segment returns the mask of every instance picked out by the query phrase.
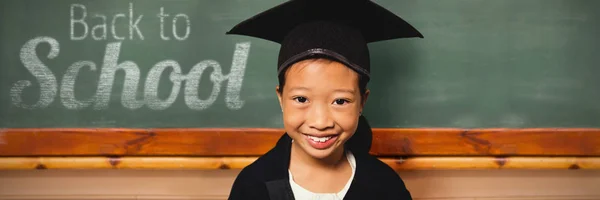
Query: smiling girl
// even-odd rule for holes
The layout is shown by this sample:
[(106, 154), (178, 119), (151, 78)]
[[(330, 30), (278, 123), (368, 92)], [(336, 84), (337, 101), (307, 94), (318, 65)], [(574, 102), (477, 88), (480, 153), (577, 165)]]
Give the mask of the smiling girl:
[(339, 199), (410, 200), (411, 196), (401, 179), (395, 171), (375, 157), (369, 154), (372, 138), (371, 128), (362, 113), (369, 94), (367, 84), (370, 79), (370, 59), (367, 43), (397, 38), (416, 37), (423, 37), (418, 31), (402, 19), (371, 1), (363, 0), (291, 0), (255, 16), (235, 26), (228, 34), (236, 34), (256, 37), (276, 42), (281, 44), (277, 68), (279, 83), (275, 90), (283, 113), (283, 121), (285, 132), (273, 149), (242, 170), (233, 184), (229, 200), (253, 199), (289, 200), (296, 199)]

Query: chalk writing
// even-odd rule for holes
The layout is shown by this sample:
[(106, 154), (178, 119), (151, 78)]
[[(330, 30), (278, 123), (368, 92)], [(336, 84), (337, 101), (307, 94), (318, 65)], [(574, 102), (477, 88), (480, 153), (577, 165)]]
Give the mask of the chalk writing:
[(27, 80), (18, 80), (11, 89), (11, 95), (13, 104), (19, 107), (31, 109), (46, 107), (52, 103), (57, 92), (57, 81), (51, 70), (42, 63), (36, 54), (35, 48), (40, 43), (44, 42), (50, 44), (50, 51), (47, 56), (48, 59), (52, 59), (58, 56), (59, 52), (59, 43), (55, 39), (48, 37), (38, 37), (27, 42), (22, 48), (20, 52), (20, 58), (23, 63), (25, 68), (35, 77), (40, 87), (40, 98), (37, 103), (30, 105), (24, 104), (20, 95), (25, 88), (31, 86), (31, 81)]
[[(184, 83), (184, 99), (187, 106), (194, 110), (204, 110), (213, 104), (220, 92), (222, 83), (227, 80), (225, 99), (228, 109), (240, 109), (243, 105), (244, 101), (239, 98), (250, 47), (250, 42), (236, 44), (230, 74), (223, 75), (219, 62), (212, 60), (205, 60), (196, 64), (187, 75), (183, 74), (177, 61), (171, 60), (165, 60), (157, 63), (150, 70), (144, 84), (144, 99), (136, 99), (140, 78), (140, 68), (132, 61), (123, 61), (119, 63), (119, 56), (122, 42), (113, 42), (106, 45), (104, 60), (100, 70), (100, 76), (96, 93), (93, 97), (85, 100), (76, 100), (75, 95), (75, 84), (79, 71), (85, 67), (92, 71), (98, 70), (94, 61), (77, 61), (68, 68), (61, 81), (60, 88), (60, 98), (63, 105), (68, 109), (81, 109), (89, 107), (93, 104), (93, 108), (99, 110), (107, 109), (109, 104), (116, 72), (120, 70), (125, 71), (125, 78), (123, 90), (120, 96), (122, 106), (133, 110), (138, 109), (145, 105), (150, 109), (161, 110), (168, 108), (176, 99), (179, 94), (181, 86)], [(40, 87), (40, 98), (38, 102), (32, 105), (26, 105), (21, 97), (22, 91), (33, 84), (28, 80), (19, 80), (12, 86), (11, 93), (13, 104), (18, 107), (29, 109), (45, 108), (53, 102), (58, 90), (57, 78), (47, 65), (41, 62), (36, 53), (36, 47), (42, 44), (50, 45), (50, 51), (46, 57), (52, 59), (57, 57), (60, 50), (58, 41), (50, 37), (38, 37), (27, 42), (21, 49), (21, 61), (23, 65), (35, 78)], [(170, 81), (174, 84), (168, 98), (164, 100), (158, 99), (158, 88), (161, 74), (169, 67), (174, 70), (170, 75)], [(203, 73), (207, 68), (213, 68), (210, 78), (213, 84), (210, 96), (206, 99), (198, 99), (199, 84)]]
[[(166, 60), (158, 63), (151, 69), (147, 77), (144, 91), (145, 99), (147, 103), (148, 107), (154, 110), (162, 110), (168, 108), (176, 99), (180, 91), (182, 79), (181, 70), (179, 64), (175, 61), (170, 60)], [(160, 77), (165, 69), (170, 68), (174, 69), (170, 76), (170, 80), (173, 84), (170, 95), (166, 100), (162, 100), (158, 98), (158, 89)]]
[(228, 85), (225, 98), (227, 105), (230, 109), (240, 109), (244, 105), (244, 101), (240, 100), (240, 92), (242, 85), (243, 77), (245, 73), (246, 63), (249, 56), (250, 46), (250, 42), (237, 44), (232, 61), (232, 65), (230, 73), (227, 76), (228, 81)]
[(140, 74), (140, 71), (137, 65), (131, 61), (125, 61), (121, 63), (118, 63), (118, 57), (120, 53), (121, 42), (114, 42), (107, 45), (105, 52), (104, 60), (100, 75), (96, 97), (96, 103), (93, 107), (98, 110), (107, 109), (110, 98), (115, 77), (116, 70), (123, 70), (125, 73), (125, 79), (122, 93), (121, 95), (122, 105), (127, 108), (132, 109), (136, 109), (143, 106), (143, 102), (136, 100), (135, 94), (137, 93)]
[[(184, 40), (188, 38), (190, 33), (191, 22), (190, 21), (189, 16), (183, 13), (179, 13), (173, 17), (172, 24), (172, 29), (173, 37), (174, 37), (178, 40)], [(161, 39), (166, 40), (170, 40), (170, 37), (164, 35), (164, 19), (165, 17), (169, 17), (169, 14), (165, 14), (164, 11), (164, 7), (161, 7), (160, 12), (161, 13), (157, 15), (160, 19), (160, 33)], [(185, 19), (186, 25), (186, 31), (184, 35), (183, 36), (179, 36), (177, 32), (177, 21), (181, 18)]]
[(89, 106), (94, 102), (95, 98), (90, 98), (86, 100), (82, 101), (77, 100), (74, 93), (75, 83), (76, 78), (81, 68), (88, 66), (90, 71), (96, 71), (96, 64), (90, 61), (77, 61), (67, 69), (67, 71), (63, 77), (60, 90), (60, 97), (62, 101), (64, 106), (69, 109), (76, 110), (85, 108)]
[[(123, 88), (118, 97), (122, 106), (127, 109), (134, 110), (144, 107), (154, 110), (161, 110), (168, 109), (183, 92), (183, 100), (188, 108), (199, 111), (209, 108), (217, 99), (224, 85), (226, 106), (233, 110), (241, 109), (245, 103), (240, 97), (241, 89), (250, 48), (250, 42), (236, 43), (229, 74), (224, 74), (220, 64), (214, 60), (203, 60), (194, 65), (186, 75), (177, 61), (169, 59), (158, 62), (150, 68), (146, 77), (142, 80), (140, 68), (133, 60), (120, 60), (122, 42), (126, 40), (145, 40), (139, 25), (144, 15), (134, 13), (134, 4), (129, 2), (129, 13), (117, 13), (113, 17), (99, 13), (88, 13), (87, 7), (82, 4), (70, 4), (70, 38), (73, 42), (90, 38), (94, 41), (108, 40), (110, 37), (118, 41), (106, 44), (102, 63), (98, 64), (90, 60), (84, 60), (76, 61), (67, 68), (62, 77), (58, 76), (60, 72), (54, 71), (40, 59), (42, 53), (37, 51), (40, 46), (49, 45), (51, 50), (44, 56), (51, 60), (57, 58), (60, 52), (60, 43), (54, 38), (47, 36), (36, 37), (26, 42), (20, 50), (20, 60), (25, 68), (36, 80), (19, 80), (13, 84), (10, 93), (13, 105), (26, 109), (39, 109), (46, 108), (54, 102), (57, 96), (64, 107), (71, 110), (78, 110), (85, 109), (104, 110), (108, 108), (114, 98), (113, 88), (117, 72), (123, 72), (124, 76)], [(184, 13), (170, 14), (166, 13), (164, 7), (160, 7), (158, 16), (160, 23), (160, 39), (165, 40), (182, 41), (189, 38), (191, 31), (191, 24), (190, 17)], [(92, 96), (76, 98), (76, 87), (78, 80), (79, 73), (83, 70), (87, 73), (97, 73), (99, 77), (96, 88), (87, 88), (95, 92)], [(168, 80), (173, 85), (167, 98), (159, 98), (159, 89), (161, 78), (167, 69), (171, 71)], [(207, 97), (201, 98), (198, 93), (204, 72), (211, 67), (212, 73), (206, 76), (210, 79), (211, 92)], [(39, 98), (37, 102), (32, 104), (26, 104), (22, 93), (28, 88), (33, 89), (33, 82), (39, 84)], [(128, 32), (122, 27), (115, 27), (118, 20), (126, 20)], [(171, 21), (172, 35), (165, 32), (165, 21)], [(185, 33), (177, 28), (178, 23), (185, 23)], [(144, 95), (138, 95), (140, 88)], [(113, 36), (109, 36), (108, 28)], [(173, 20), (166, 20), (171, 16)]]
[[(88, 35), (89, 23), (92, 21), (102, 21), (93, 27), (91, 31), (91, 37), (95, 40), (107, 40), (107, 16), (102, 14), (97, 14), (93, 15), (92, 20), (87, 19), (87, 9), (85, 5), (77, 4), (72, 4), (70, 7), (70, 36), (71, 40), (84, 40)], [(112, 17), (111, 22), (111, 32), (114, 39), (119, 40), (125, 40), (126, 37), (117, 35), (117, 29), (115, 25), (117, 19), (124, 18), (128, 18), (128, 35), (130, 40), (133, 40), (135, 35), (141, 40), (144, 40), (144, 37), (139, 27), (139, 23), (142, 19), (143, 15), (136, 16), (134, 13), (133, 3), (130, 3), (128, 17), (123, 13), (119, 13)], [(83, 33), (77, 35), (75, 29), (76, 25), (80, 25), (83, 29)], [(98, 31), (100, 31), (100, 35), (97, 35)], [(189, 18), (185, 18), (189, 21)], [(76, 12), (81, 14), (76, 14)], [(188, 23), (188, 27), (190, 24)]]

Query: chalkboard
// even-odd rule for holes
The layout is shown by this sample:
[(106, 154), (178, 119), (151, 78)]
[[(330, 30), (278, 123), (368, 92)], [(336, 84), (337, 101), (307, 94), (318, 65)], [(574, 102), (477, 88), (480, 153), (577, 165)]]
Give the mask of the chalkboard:
[[(227, 0), (128, 0), (2, 0), (0, 4), (0, 128), (93, 127), (157, 128), (170, 127), (282, 127), (280, 111), (275, 94), (278, 44), (248, 37), (224, 35), (232, 26), (257, 13), (283, 2), (279, 0), (253, 0), (249, 1)], [(403, 39), (370, 44), (372, 55), (373, 79), (369, 85), (372, 92), (364, 113), (375, 127), (600, 127), (600, 11), (600, 0), (379, 0), (375, 2), (406, 19), (424, 34), (425, 39)]]

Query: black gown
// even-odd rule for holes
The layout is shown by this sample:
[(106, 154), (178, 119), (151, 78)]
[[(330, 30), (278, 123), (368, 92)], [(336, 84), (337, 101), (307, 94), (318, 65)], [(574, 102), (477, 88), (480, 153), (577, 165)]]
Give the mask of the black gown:
[[(289, 183), (289, 177), (288, 170), (290, 158), (292, 139), (285, 133), (279, 140), (274, 148), (243, 169), (234, 181), (228, 200), (294, 200), (294, 196)], [(413, 200), (403, 181), (395, 171), (390, 167), (365, 151), (362, 153), (353, 151), (356, 161), (356, 172), (348, 191), (343, 200)]]

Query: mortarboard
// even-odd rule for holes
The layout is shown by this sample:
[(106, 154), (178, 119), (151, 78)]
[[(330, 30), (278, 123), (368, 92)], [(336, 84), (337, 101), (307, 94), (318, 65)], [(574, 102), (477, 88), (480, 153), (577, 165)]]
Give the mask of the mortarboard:
[(281, 44), (278, 60), (278, 74), (282, 73), (289, 66), (304, 59), (318, 57), (325, 57), (342, 63), (363, 75), (370, 77), (370, 58), (367, 43), (382, 41), (392, 39), (418, 37), (423, 38), (422, 34), (407, 22), (379, 5), (369, 0), (290, 0), (256, 15), (238, 24), (226, 33), (255, 37), (275, 42)]

